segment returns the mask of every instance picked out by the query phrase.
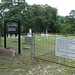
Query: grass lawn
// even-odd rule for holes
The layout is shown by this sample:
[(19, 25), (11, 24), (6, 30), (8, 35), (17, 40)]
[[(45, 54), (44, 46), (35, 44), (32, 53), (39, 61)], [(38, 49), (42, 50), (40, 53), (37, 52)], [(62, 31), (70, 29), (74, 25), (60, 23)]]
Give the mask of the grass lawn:
[[(75, 75), (75, 68), (68, 67), (57, 64), (56, 64), (49, 62), (41, 60), (33, 59), (36, 61), (32, 61), (31, 58), (31, 49), (30, 50), (26, 50), (22, 48), (25, 47), (29, 47), (31, 48), (31, 45), (27, 45), (22, 43), (25, 41), (25, 37), (24, 35), (21, 39), (21, 55), (15, 55), (15, 57), (10, 57), (0, 56), (0, 75)], [(55, 44), (56, 40), (55, 42), (56, 37), (52, 36), (48, 37), (48, 39), (45, 35), (42, 39), (40, 36), (36, 36), (35, 41), (35, 56), (41, 58), (50, 60), (55, 61), (62, 63), (64, 63), (63, 60), (64, 62), (64, 58), (58, 57), (55, 56), (55, 51), (54, 53), (55, 49)], [(18, 54), (18, 50), (17, 48), (18, 44), (13, 42), (12, 43), (13, 39), (11, 38), (6, 40), (8, 41), (7, 46), (7, 47), (11, 46), (15, 46), (15, 47), (11, 49), (14, 49)], [(71, 65), (75, 66), (75, 61), (73, 60), (66, 59), (66, 63), (65, 64)], [(47, 52), (52, 52), (51, 55), (46, 54), (44, 53), (49, 53)], [(74, 36), (68, 36), (67, 38), (72, 37), (70, 38), (75, 38)], [(60, 35), (58, 36), (63, 37), (63, 34), (62, 36)], [(3, 38), (2, 40), (2, 45), (3, 43)]]
[(23, 56), (19, 55), (19, 56), (12, 57), (12, 58), (1, 56), (0, 57), (0, 75), (75, 75), (75, 69), (73, 68), (68, 67), (59, 65), (45, 61), (38, 60), (32, 61), (30, 57)]
[[(63, 35), (56, 35), (58, 36), (53, 35), (51, 36), (47, 36), (49, 37), (43, 36), (44, 37), (39, 36), (35, 36), (35, 57), (37, 58), (46, 60), (51, 61), (62, 64), (65, 64), (66, 65), (75, 67), (75, 59), (73, 59), (63, 58), (55, 55), (55, 50), (56, 44), (55, 46), (56, 42), (56, 37), (66, 37)], [(68, 36), (65, 38), (75, 38), (75, 36)]]

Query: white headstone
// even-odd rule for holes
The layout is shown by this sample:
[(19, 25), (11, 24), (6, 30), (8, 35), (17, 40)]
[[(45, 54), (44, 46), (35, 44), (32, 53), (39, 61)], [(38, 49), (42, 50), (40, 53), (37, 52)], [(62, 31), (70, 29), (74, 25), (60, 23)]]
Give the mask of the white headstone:
[(48, 33), (47, 29), (46, 32), (47, 33)]
[(13, 33), (12, 38), (15, 39), (15, 34), (14, 35)]
[(27, 35), (28, 37), (32, 37), (32, 31), (33, 30), (29, 29), (29, 33)]
[(30, 28), (29, 31), (30, 35), (32, 32), (32, 30)]
[(10, 34), (8, 34), (8, 38), (10, 38)]
[(48, 33), (47, 35), (48, 31), (46, 29), (46, 37), (48, 37), (49, 35)]

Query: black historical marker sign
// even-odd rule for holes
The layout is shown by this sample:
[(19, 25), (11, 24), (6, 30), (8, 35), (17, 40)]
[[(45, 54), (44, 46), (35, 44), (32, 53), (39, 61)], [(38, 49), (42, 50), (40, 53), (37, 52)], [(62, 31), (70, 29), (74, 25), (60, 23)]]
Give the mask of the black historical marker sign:
[(20, 20), (16, 21), (4, 21), (4, 46), (6, 49), (6, 34), (18, 34), (19, 35), (18, 38), (18, 53), (21, 54), (20, 49)]
[(6, 25), (6, 33), (18, 33), (18, 23), (14, 22), (7, 22)]

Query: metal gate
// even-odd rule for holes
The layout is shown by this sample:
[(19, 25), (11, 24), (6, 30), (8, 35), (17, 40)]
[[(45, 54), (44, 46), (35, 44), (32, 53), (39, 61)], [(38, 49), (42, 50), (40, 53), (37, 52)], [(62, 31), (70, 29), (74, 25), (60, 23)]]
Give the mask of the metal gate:
[[(43, 60), (52, 62), (53, 63), (60, 64), (66, 66), (72, 67), (75, 68), (75, 50), (73, 49), (70, 50), (70, 47), (68, 50), (69, 44), (70, 46), (70, 41), (72, 45), (73, 44), (74, 47), (75, 43), (75, 36), (70, 34), (71, 35), (67, 34), (66, 35), (60, 34), (53, 33), (55, 34), (49, 33), (51, 34), (39, 33), (35, 33), (34, 46), (34, 58)], [(66, 47), (67, 45), (68, 47)], [(67, 50), (69, 51), (66, 51)]]

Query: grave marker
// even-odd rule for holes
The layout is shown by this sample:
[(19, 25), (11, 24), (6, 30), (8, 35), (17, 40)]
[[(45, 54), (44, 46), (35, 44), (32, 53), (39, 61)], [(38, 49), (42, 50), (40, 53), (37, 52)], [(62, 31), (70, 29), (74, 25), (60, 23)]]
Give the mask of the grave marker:
[(46, 37), (50, 36), (49, 35), (47, 29), (46, 32)]
[(32, 37), (32, 31), (33, 30), (29, 29), (29, 33), (28, 33), (27, 37)]
[(32, 41), (33, 43), (32, 38), (33, 37), (25, 37), (25, 41), (24, 44), (27, 44), (32, 45)]
[(17, 43), (18, 41), (18, 39), (16, 38), (12, 41)]
[(10, 38), (10, 34), (8, 34), (8, 38)]
[(14, 35), (13, 33), (12, 38), (15, 39), (15, 34)]

